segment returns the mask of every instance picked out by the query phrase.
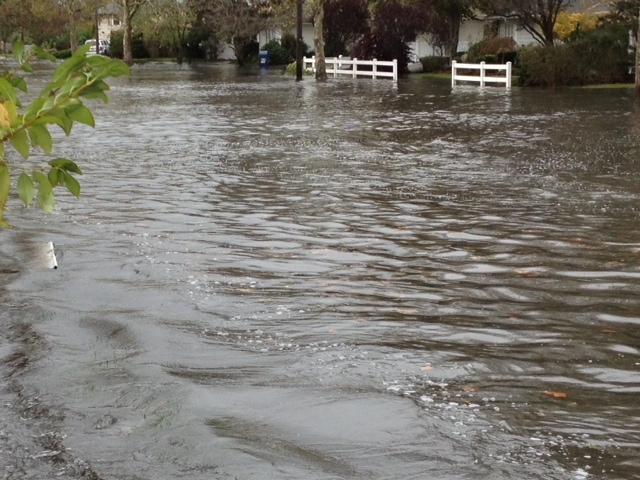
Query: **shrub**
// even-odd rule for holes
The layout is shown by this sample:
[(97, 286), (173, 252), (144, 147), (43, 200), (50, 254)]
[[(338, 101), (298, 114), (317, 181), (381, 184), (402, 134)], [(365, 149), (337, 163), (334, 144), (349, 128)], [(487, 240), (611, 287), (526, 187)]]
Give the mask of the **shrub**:
[(279, 41), (274, 39), (265, 44), (261, 49), (268, 52), (269, 62), (272, 65), (285, 65), (290, 63), (295, 57), (295, 53), (292, 57), (291, 53), (282, 46)]
[(53, 56), (58, 59), (64, 59), (68, 58), (72, 56), (72, 53), (70, 49), (63, 49), (65, 50), (61, 50), (55, 51), (53, 52)]
[(570, 85), (581, 85), (599, 83), (612, 83), (624, 81), (630, 61), (627, 50), (627, 32), (622, 29), (614, 27), (604, 27), (583, 34), (580, 38), (563, 45), (551, 46), (544, 46), (522, 49), (519, 54), (518, 61), (520, 67), (519, 84), (525, 86), (545, 86), (550, 87)]
[(498, 63), (502, 64), (508, 61), (514, 62), (516, 58), (516, 54), (518, 47), (516, 43), (512, 38), (498, 37), (486, 38), (470, 46), (467, 55), (468, 62), (477, 63), (484, 61), (487, 63)]
[(449, 57), (433, 56), (419, 58), (422, 64), (424, 73), (431, 73), (444, 71), (449, 69)]

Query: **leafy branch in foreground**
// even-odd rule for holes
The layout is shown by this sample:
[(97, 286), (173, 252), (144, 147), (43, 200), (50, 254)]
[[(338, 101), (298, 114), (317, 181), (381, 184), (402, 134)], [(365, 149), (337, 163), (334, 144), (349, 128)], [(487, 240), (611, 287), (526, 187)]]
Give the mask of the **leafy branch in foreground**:
[[(0, 78), (0, 227), (10, 227), (4, 219), (5, 206), (11, 192), (12, 180), (12, 171), (19, 166), (11, 165), (5, 160), (5, 146), (8, 142), (24, 159), (28, 158), (33, 148), (39, 148), (46, 154), (51, 154), (53, 142), (48, 126), (59, 126), (68, 137), (75, 122), (95, 127), (93, 113), (82, 101), (92, 99), (99, 99), (108, 103), (106, 92), (110, 89), (105, 79), (129, 74), (129, 69), (122, 61), (99, 55), (87, 55), (89, 45), (84, 46), (57, 67), (50, 81), (35, 99), (24, 107), (20, 101), (17, 91), (27, 92), (27, 85), (24, 78), (17, 73), (21, 71), (29, 73), (33, 71), (29, 62), (35, 58), (55, 61), (55, 57), (36, 47), (27, 53), (22, 44), (16, 43), (13, 47), (13, 55), (19, 66), (13, 71), (7, 71)], [(46, 167), (20, 173), (17, 183), (18, 196), (27, 207), (36, 198), (41, 209), (46, 212), (53, 211), (55, 199), (53, 189), (58, 186), (65, 186), (76, 198), (80, 193), (80, 185), (73, 174), (82, 175), (81, 169), (72, 161), (61, 157), (50, 161)]]

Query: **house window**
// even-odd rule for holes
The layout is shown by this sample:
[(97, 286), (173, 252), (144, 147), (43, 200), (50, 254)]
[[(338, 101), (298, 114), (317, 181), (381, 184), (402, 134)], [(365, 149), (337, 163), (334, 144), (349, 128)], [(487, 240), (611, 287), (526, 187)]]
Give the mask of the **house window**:
[(120, 21), (117, 19), (113, 19), (113, 26), (118, 26), (120, 25)]
[(514, 25), (511, 23), (503, 23), (502, 26), (502, 35), (500, 36), (507, 38), (513, 38), (514, 34)]

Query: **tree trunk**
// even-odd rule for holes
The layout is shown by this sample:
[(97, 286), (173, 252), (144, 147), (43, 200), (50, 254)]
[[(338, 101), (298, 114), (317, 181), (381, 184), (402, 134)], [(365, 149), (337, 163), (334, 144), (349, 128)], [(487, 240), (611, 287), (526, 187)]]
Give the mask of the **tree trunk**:
[(316, 0), (314, 21), (315, 31), (314, 43), (315, 49), (315, 66), (316, 70), (315, 77), (317, 82), (326, 82), (327, 80), (326, 64), (324, 50), (324, 37), (323, 33), (324, 11), (323, 0)]
[(76, 51), (78, 47), (75, 12), (73, 8), (70, 8), (68, 12), (69, 38), (70, 36), (70, 49), (72, 53)]
[(123, 60), (128, 66), (132, 66), (134, 64), (132, 52), (132, 18), (130, 2), (129, 0), (122, 0), (122, 11), (123, 15), (122, 19), (123, 23)]
[(638, 17), (638, 31), (636, 35), (636, 47), (635, 68), (635, 89), (638, 94), (640, 94), (640, 11)]
[(449, 47), (448, 45), (450, 61), (453, 61), (458, 49), (459, 37), (461, 21), (461, 16), (453, 16), (449, 18), (450, 31), (449, 32)]

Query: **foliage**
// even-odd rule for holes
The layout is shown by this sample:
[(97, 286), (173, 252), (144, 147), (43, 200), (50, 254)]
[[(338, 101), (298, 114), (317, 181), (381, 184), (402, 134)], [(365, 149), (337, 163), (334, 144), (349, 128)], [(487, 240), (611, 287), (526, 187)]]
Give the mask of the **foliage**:
[(369, 28), (370, 14), (366, 0), (325, 0), (323, 5), (324, 9), (324, 21), (323, 26), (325, 42), (325, 55), (331, 57), (335, 57), (347, 54), (351, 44), (355, 42), (360, 36), (367, 32)]
[(569, 85), (582, 85), (598, 83), (614, 83), (624, 81), (630, 61), (627, 50), (627, 31), (622, 27), (618, 26), (600, 28), (584, 34), (580, 39), (566, 44), (555, 46), (543, 46), (521, 49), (518, 56), (520, 68), (519, 83), (523, 86), (538, 86), (553, 87)]
[(449, 69), (449, 57), (436, 56), (420, 57), (420, 61), (422, 64), (424, 73), (428, 73), (441, 72)]
[(599, 19), (598, 15), (586, 13), (570, 13), (562, 10), (558, 15), (556, 23), (554, 27), (554, 33), (557, 38), (564, 41), (569, 40), (579, 34), (590, 31), (596, 28)]
[[(74, 55), (60, 64), (54, 73), (51, 80), (34, 100), (24, 107), (16, 91), (27, 92), (27, 83), (17, 72), (32, 72), (29, 61), (35, 58), (56, 60), (40, 48), (35, 48), (27, 55), (21, 42), (13, 45), (14, 56), (20, 66), (14, 71), (7, 71), (0, 79), (0, 226), (9, 227), (4, 218), (4, 212), (12, 187), (12, 178), (19, 167), (5, 158), (5, 147), (8, 143), (25, 159), (29, 157), (32, 149), (39, 148), (49, 156), (54, 144), (48, 127), (56, 125), (69, 135), (75, 122), (94, 127), (94, 117), (89, 108), (84, 104), (84, 100), (99, 99), (108, 102), (106, 92), (109, 88), (105, 79), (128, 74), (129, 68), (121, 62), (99, 55), (87, 56), (88, 45), (78, 49)], [(53, 189), (58, 186), (65, 186), (75, 197), (80, 195), (80, 185), (73, 174), (82, 174), (80, 169), (72, 160), (56, 158), (48, 162), (48, 167), (30, 170), (25, 169), (18, 175), (17, 186), (18, 196), (27, 207), (35, 198), (43, 211), (49, 212), (53, 211), (55, 199)]]
[(554, 29), (559, 13), (567, 8), (572, 2), (572, 0), (478, 0), (478, 5), (481, 10), (487, 14), (517, 19), (521, 26), (539, 42), (543, 45), (554, 45)]
[(72, 56), (72, 54), (71, 50), (67, 48), (68, 49), (61, 50), (57, 50), (53, 52), (53, 56), (58, 59), (64, 59), (68, 58)]
[(37, 45), (42, 45), (48, 40), (55, 37), (64, 32), (66, 21), (64, 12), (57, 0), (1, 0), (0, 5), (0, 40), (9, 41), (15, 38), (26, 40)]
[[(131, 49), (133, 58), (140, 59), (145, 58), (149, 58), (150, 54), (145, 44), (142, 32), (137, 32), (132, 35)], [(123, 57), (123, 42), (124, 32), (120, 29), (111, 32), (111, 38), (109, 48), (109, 55), (112, 57), (122, 59)]]
[[(295, 61), (287, 65), (285, 72), (288, 75), (296, 76), (296, 70), (297, 62)], [(308, 69), (303, 69), (303, 75), (313, 75), (313, 71), (311, 69), (307, 68)]]
[(255, 50), (254, 43), (258, 33), (270, 27), (272, 23), (272, 6), (270, 0), (257, 0), (249, 2), (233, 0), (191, 0), (190, 4), (194, 10), (196, 18), (214, 32), (218, 40), (231, 43), (233, 47), (239, 65), (243, 65)]
[(136, 25), (143, 34), (146, 45), (155, 45), (159, 49), (164, 48), (176, 56), (178, 63), (182, 63), (187, 34), (195, 19), (195, 13), (186, 2), (176, 2), (176, 0), (155, 0), (144, 5), (137, 17)]
[[(292, 34), (288, 33), (283, 35), (280, 41), (281, 46), (290, 53), (292, 58), (296, 57), (297, 46), (297, 42), (296, 37)], [(310, 52), (309, 47), (305, 42), (302, 42), (302, 56), (308, 56), (309, 52)]]
[(281, 44), (278, 40), (274, 39), (265, 44), (261, 49), (268, 52), (269, 63), (272, 65), (285, 65), (290, 63), (296, 57), (291, 55), (291, 53), (281, 46)]
[(518, 47), (516, 43), (512, 38), (502, 37), (486, 38), (470, 46), (467, 55), (467, 61), (474, 63), (478, 63), (482, 61), (489, 63), (504, 63), (515, 60)]
[(424, 4), (424, 8), (428, 16), (424, 19), (426, 28), (424, 30), (432, 40), (434, 44), (445, 48), (451, 58), (456, 54), (458, 48), (460, 27), (464, 19), (469, 19), (474, 18), (474, 14), (475, 0), (419, 0)]
[(414, 40), (417, 34), (424, 26), (424, 20), (423, 13), (417, 7), (397, 2), (393, 0), (381, 0), (377, 5), (374, 14), (372, 30), (364, 35), (354, 47), (353, 56), (362, 59), (374, 59), (388, 61), (398, 59), (398, 67), (401, 72), (406, 72), (411, 52), (408, 43)]

